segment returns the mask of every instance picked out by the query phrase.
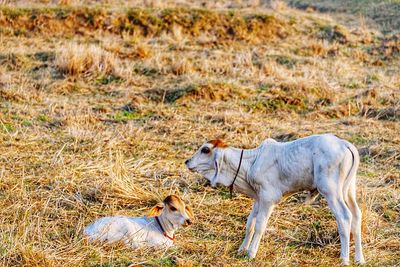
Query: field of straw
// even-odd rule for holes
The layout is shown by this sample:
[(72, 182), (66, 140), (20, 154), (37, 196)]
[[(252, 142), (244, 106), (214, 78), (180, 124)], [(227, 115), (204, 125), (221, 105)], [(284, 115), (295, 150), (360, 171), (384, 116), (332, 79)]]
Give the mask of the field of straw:
[[(238, 255), (237, 250), (244, 235), (246, 220), (251, 208), (251, 199), (239, 194), (230, 200), (228, 188), (211, 188), (203, 178), (186, 170), (183, 163), (205, 140), (221, 138), (230, 146), (253, 148), (267, 138), (286, 141), (314, 134), (330, 132), (355, 144), (362, 156), (358, 176), (358, 200), (363, 212), (363, 247), (368, 266), (400, 266), (400, 36), (398, 30), (374, 28), (357, 15), (347, 24), (350, 15), (346, 12), (345, 19), (320, 13), (314, 8), (295, 9), (281, 1), (215, 1), (213, 5), (196, 1), (143, 1), (103, 1), (33, 1), (0, 1), (0, 135), (0, 266), (127, 266), (131, 264), (153, 266), (339, 266), (340, 245), (335, 219), (321, 196), (311, 205), (304, 205), (305, 191), (287, 198), (274, 210), (255, 261)], [(88, 243), (82, 235), (83, 228), (98, 217), (114, 215), (141, 216), (153, 205), (171, 193), (179, 193), (193, 206), (196, 218), (193, 225), (178, 231), (175, 246), (167, 250), (133, 250), (119, 245), (109, 246)]]

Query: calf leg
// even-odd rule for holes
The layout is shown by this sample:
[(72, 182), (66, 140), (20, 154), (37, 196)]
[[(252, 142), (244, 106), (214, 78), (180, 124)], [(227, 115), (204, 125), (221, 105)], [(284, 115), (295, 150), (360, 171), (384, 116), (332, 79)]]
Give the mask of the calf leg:
[[(352, 215), (345, 202), (342, 195), (341, 191), (337, 190), (333, 188), (329, 188), (331, 189), (324, 192), (321, 192), (327, 200), (329, 206), (333, 213), (335, 217), (337, 222), (341, 245), (341, 252), (340, 256), (342, 260), (343, 265), (349, 265), (349, 248), (350, 232), (350, 228), (352, 217)], [(331, 185), (331, 187), (337, 187), (332, 185)]]
[(364, 264), (365, 260), (363, 255), (361, 241), (361, 229), (362, 215), (356, 201), (356, 188), (355, 181), (356, 180), (352, 181), (350, 185), (348, 194), (348, 198), (346, 202), (352, 214), (351, 229), (351, 231), (354, 237), (355, 245), (355, 262), (360, 264)]
[(259, 203), (258, 212), (256, 216), (255, 229), (253, 239), (249, 248), (247, 254), (250, 258), (255, 258), (262, 236), (265, 231), (267, 224), (269, 218), (273, 210), (275, 204), (273, 202), (263, 201), (261, 200)]
[(238, 251), (240, 253), (247, 250), (253, 237), (255, 224), (256, 223), (256, 219), (258, 208), (258, 204), (256, 200), (253, 205), (253, 208), (249, 216), (248, 217), (246, 225), (246, 232), (245, 237)]

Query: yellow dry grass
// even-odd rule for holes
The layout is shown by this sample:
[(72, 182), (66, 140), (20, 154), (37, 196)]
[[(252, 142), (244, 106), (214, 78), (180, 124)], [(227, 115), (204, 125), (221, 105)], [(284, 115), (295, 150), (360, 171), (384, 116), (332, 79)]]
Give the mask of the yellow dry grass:
[[(246, 148), (255, 147), (264, 139), (270, 137), (283, 141), (318, 133), (331, 132), (354, 143), (359, 149), (362, 159), (358, 175), (358, 199), (363, 211), (363, 242), (368, 266), (395, 266), (399, 264), (400, 234), (399, 214), (400, 178), (400, 112), (399, 42), (396, 36), (378, 37), (370, 30), (349, 29), (324, 16), (292, 10), (276, 1), (274, 10), (266, 9), (201, 10), (181, 9), (126, 10), (111, 6), (77, 8), (69, 6), (83, 1), (61, 1), (64, 6), (48, 9), (21, 10), (9, 5), (1, 10), (0, 23), (3, 27), (0, 37), (0, 264), (6, 266), (126, 266), (132, 263), (145, 266), (338, 266), (340, 245), (335, 221), (323, 198), (308, 206), (304, 205), (305, 193), (299, 193), (283, 201), (274, 212), (257, 257), (253, 262), (236, 254), (243, 237), (246, 219), (251, 207), (251, 200), (241, 194), (230, 200), (227, 189), (209, 187), (204, 179), (187, 171), (183, 163), (206, 139), (221, 138), (229, 145)], [(82, 236), (82, 228), (98, 217), (114, 215), (140, 216), (170, 193), (180, 193), (194, 208), (196, 220), (193, 226), (178, 231), (176, 246), (165, 251), (134, 250), (121, 246), (105, 246), (88, 243)], [(175, 16), (181, 19), (182, 24), (173, 23)], [(216, 28), (206, 25), (216, 19)]]
[(97, 46), (93, 45), (88, 46), (84, 45), (79, 45), (75, 43), (64, 45), (59, 51), (57, 51), (54, 64), (59, 71), (64, 74), (70, 75), (85, 74), (89, 74), (93, 72), (97, 73), (110, 74), (118, 75), (118, 68), (120, 64), (114, 55), (104, 50)]

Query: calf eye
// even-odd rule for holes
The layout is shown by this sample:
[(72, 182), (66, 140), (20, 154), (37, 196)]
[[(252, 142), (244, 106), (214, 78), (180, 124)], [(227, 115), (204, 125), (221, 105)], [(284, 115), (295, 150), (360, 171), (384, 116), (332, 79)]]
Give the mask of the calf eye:
[(204, 147), (201, 149), (201, 153), (207, 154), (210, 153), (210, 148), (208, 147)]
[(171, 211), (175, 211), (178, 210), (174, 207), (172, 206), (170, 207)]

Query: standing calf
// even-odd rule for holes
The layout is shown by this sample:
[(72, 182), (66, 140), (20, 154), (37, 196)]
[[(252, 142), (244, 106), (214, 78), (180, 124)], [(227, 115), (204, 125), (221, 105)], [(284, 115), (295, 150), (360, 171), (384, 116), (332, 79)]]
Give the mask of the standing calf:
[(361, 243), (361, 212), (356, 202), (356, 174), (359, 163), (359, 155), (357, 149), (350, 143), (331, 134), (315, 135), (289, 142), (281, 143), (271, 139), (266, 139), (258, 148), (245, 150), (226, 146), (221, 140), (213, 140), (202, 145), (194, 155), (185, 162), (188, 169), (199, 173), (209, 180), (212, 186), (220, 184), (233, 187), (254, 199), (253, 208), (248, 218), (245, 237), (238, 252), (246, 251), (250, 259), (255, 257), (269, 218), (274, 207), (285, 194), (306, 190), (313, 191), (318, 190), (327, 200), (328, 204), (336, 219), (341, 243), (341, 258), (344, 265), (349, 265), (349, 244), (351, 231), (355, 240), (355, 262), (365, 264)]
[(126, 217), (122, 216), (108, 217), (104, 217), (97, 220), (92, 224), (85, 228), (84, 234), (88, 236), (91, 241), (97, 241), (111, 243), (121, 241), (134, 248), (138, 248), (143, 246), (152, 247), (158, 247), (163, 246), (168, 247), (172, 245), (175, 238), (175, 231), (184, 224), (190, 224), (193, 217), (192, 209), (184, 203), (182, 199), (176, 195), (171, 195), (165, 198), (163, 202), (158, 204), (150, 210), (148, 217)]

